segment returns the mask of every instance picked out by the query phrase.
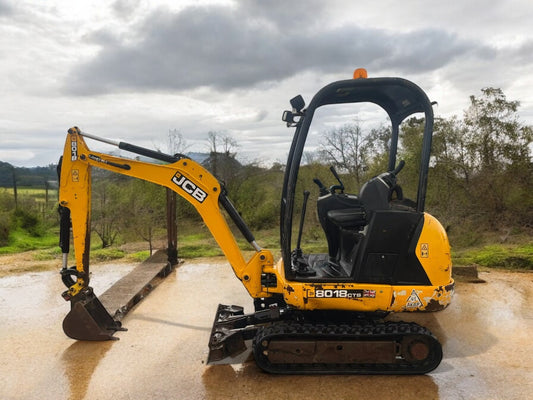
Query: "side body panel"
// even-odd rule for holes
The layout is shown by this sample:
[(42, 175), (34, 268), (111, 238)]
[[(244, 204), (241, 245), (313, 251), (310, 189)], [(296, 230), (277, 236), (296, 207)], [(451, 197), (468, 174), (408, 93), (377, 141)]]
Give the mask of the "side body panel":
[[(311, 310), (320, 309), (333, 309), (366, 312), (371, 311), (398, 312), (411, 311), (437, 311), (445, 308), (451, 301), (454, 289), (454, 282), (451, 276), (451, 264), (450, 247), (445, 231), (439, 222), (429, 214), (423, 213), (423, 225), (412, 257), (418, 259), (430, 281), (426, 284), (387, 284), (371, 282), (360, 283), (352, 282), (333, 283), (329, 282), (307, 282), (287, 281), (283, 282), (284, 299), (289, 304), (299, 309)], [(276, 267), (280, 275), (283, 270), (283, 263), (281, 260)]]

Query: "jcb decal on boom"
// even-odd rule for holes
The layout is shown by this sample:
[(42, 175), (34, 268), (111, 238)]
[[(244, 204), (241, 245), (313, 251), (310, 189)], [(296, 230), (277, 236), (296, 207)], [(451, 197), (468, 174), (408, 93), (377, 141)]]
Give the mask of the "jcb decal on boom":
[(207, 193), (202, 190), (196, 185), (179, 172), (176, 172), (171, 181), (181, 188), (199, 202), (202, 203), (206, 199)]

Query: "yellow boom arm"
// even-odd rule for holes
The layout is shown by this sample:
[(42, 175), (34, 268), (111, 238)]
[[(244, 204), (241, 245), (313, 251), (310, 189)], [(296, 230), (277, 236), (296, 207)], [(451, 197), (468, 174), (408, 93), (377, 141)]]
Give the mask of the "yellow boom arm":
[[(89, 286), (90, 223), (91, 219), (91, 168), (92, 166), (148, 181), (169, 188), (174, 191), (194, 206), (224, 253), (238, 279), (242, 281), (252, 298), (269, 297), (271, 293), (281, 293), (281, 287), (261, 287), (261, 273), (277, 273), (273, 268), (273, 257), (270, 251), (262, 249), (257, 245), (251, 234), (225, 195), (224, 189), (213, 175), (199, 164), (190, 159), (162, 155), (174, 161), (169, 164), (157, 164), (108, 155), (90, 150), (84, 141), (84, 136), (129, 149), (134, 148), (157, 155), (158, 153), (131, 145), (114, 142), (83, 133), (76, 127), (69, 129), (64, 149), (61, 166), (59, 202), (62, 207), (70, 210), (76, 262), (76, 280), (63, 295), (69, 301)], [(245, 260), (220, 208), (221, 203), (252, 245), (256, 252), (249, 261)]]

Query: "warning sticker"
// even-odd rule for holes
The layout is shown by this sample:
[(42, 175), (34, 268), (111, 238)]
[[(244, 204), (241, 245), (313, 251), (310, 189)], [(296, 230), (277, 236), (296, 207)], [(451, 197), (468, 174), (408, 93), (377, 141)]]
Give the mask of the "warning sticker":
[(408, 299), (407, 298), (406, 307), (408, 309), (412, 309), (419, 308), (423, 306), (423, 304), (418, 295), (415, 289), (413, 289)]
[(422, 243), (420, 246), (420, 254), (422, 258), (428, 258), (429, 256), (429, 247), (428, 243)]

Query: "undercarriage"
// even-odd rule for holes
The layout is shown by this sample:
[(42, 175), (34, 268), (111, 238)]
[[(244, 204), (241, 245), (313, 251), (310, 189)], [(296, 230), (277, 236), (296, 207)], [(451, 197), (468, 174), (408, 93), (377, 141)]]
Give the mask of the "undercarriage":
[(210, 352), (207, 362), (212, 363), (234, 357), (245, 351), (250, 340), (254, 358), (258, 366), (269, 373), (287, 374), (422, 374), (430, 372), (438, 366), (442, 358), (442, 349), (440, 343), (426, 328), (414, 323), (382, 321), (381, 319), (371, 319), (354, 313), (336, 314), (335, 320), (323, 318), (321, 312), (304, 314), (285, 308), (272, 307), (268, 309), (245, 315), (242, 307), (219, 305), (209, 343)]

